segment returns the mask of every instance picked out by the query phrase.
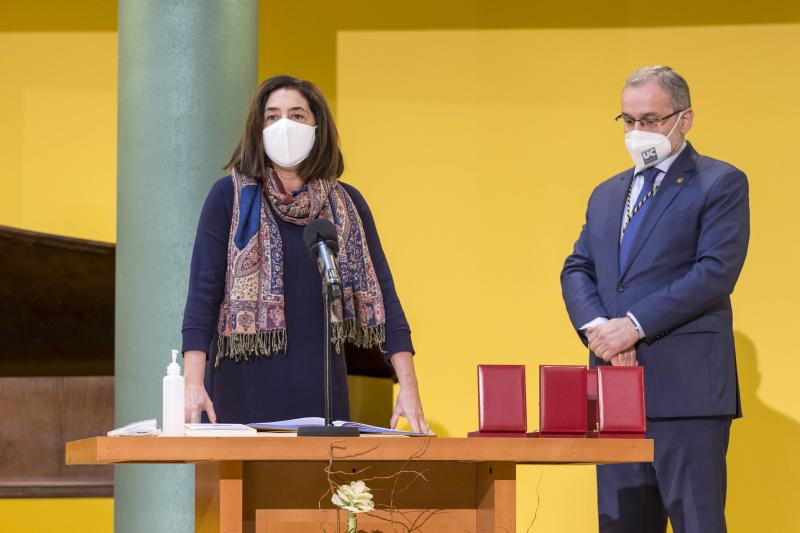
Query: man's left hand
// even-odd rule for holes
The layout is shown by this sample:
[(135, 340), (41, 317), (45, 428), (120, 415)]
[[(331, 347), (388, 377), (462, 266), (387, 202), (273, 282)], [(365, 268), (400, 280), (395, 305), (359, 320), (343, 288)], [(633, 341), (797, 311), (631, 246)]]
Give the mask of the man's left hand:
[(599, 357), (606, 361), (610, 361), (615, 356), (628, 350), (636, 344), (639, 340), (639, 333), (631, 320), (627, 317), (613, 319), (594, 328), (587, 330), (587, 338), (589, 342), (589, 348)]

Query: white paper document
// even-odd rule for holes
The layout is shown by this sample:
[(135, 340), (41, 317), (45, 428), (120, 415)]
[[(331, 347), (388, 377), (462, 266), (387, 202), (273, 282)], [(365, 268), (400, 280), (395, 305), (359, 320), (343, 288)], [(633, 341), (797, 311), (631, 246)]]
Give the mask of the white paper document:
[(257, 434), (257, 429), (241, 424), (223, 424), (201, 423), (185, 423), (185, 435), (190, 436), (208, 437), (215, 436), (253, 436)]
[(157, 419), (149, 419), (141, 421), (134, 422), (125, 426), (107, 432), (107, 436), (135, 436), (156, 435), (160, 433), (160, 431), (157, 427)]
[[(250, 427), (263, 431), (295, 431), (302, 426), (324, 426), (324, 419), (320, 417), (306, 417), (287, 420), (249, 424)], [(392, 429), (356, 422), (336, 420), (331, 423), (335, 426), (354, 427), (358, 428), (361, 433), (370, 434), (384, 434), (418, 436), (433, 436), (424, 433)]]

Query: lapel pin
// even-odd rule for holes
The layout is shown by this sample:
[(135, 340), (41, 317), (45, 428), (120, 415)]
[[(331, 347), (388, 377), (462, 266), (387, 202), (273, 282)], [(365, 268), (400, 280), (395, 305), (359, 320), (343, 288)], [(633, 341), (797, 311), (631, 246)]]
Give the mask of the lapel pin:
[(684, 177), (679, 177), (676, 179), (676, 183), (678, 184), (682, 184), (684, 181)]

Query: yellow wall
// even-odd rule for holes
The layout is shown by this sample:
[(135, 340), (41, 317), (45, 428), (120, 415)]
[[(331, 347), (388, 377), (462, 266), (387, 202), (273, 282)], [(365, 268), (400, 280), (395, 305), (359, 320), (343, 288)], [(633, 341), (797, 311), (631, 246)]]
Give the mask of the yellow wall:
[[(685, 75), (692, 86), (697, 117), (690, 138), (699, 151), (737, 164), (752, 177), (753, 245), (734, 300), (746, 419), (734, 423), (730, 457), (729, 517), (733, 531), (748, 531), (767, 522), (769, 531), (790, 531), (780, 511), (800, 499), (797, 442), (800, 412), (789, 381), (800, 366), (782, 334), (783, 325), (800, 319), (795, 303), (800, 291), (782, 281), (793, 277), (797, 242), (785, 239), (800, 227), (793, 217), (791, 191), (800, 192), (793, 171), (776, 155), (793, 151), (793, 92), (781, 89), (800, 79), (800, 66), (783, 64), (781, 58), (800, 53), (800, 25), (653, 28), (420, 31), (352, 31), (339, 33), (337, 47), (337, 87), (339, 124), (349, 168), (346, 179), (360, 187), (373, 207), (414, 333), (425, 408), (440, 433), (459, 436), (476, 427), (475, 366), (479, 363), (527, 363), (530, 427), (537, 427), (537, 366), (544, 363), (583, 364), (587, 358), (564, 313), (557, 275), (578, 233), (588, 196), (595, 184), (631, 164), (623, 146), (621, 128), (611, 120), (618, 112), (621, 83), (634, 66), (669, 63)], [(534, 485), (542, 475), (537, 531), (588, 531), (596, 528), (592, 467), (520, 467), (518, 524), (527, 524), (534, 513)], [(783, 454), (753, 463), (767, 448), (758, 440), (767, 434)], [(762, 493), (752, 490), (763, 478), (785, 482)], [(761, 127), (765, 117), (784, 117), (771, 125), (770, 135)], [(646, 51), (631, 43), (652, 42)], [(757, 391), (755, 373), (764, 376)]]
[(0, 130), (0, 219), (0, 224), (37, 231), (110, 242), (115, 241), (116, 183), (116, 99), (117, 33), (102, 31), (94, 32), (33, 31), (29, 32), (0, 32), (0, 71), (4, 80), (0, 85), (0, 114), (3, 126)]
[[(596, 182), (631, 165), (612, 117), (619, 112), (619, 92), (625, 76), (638, 65), (664, 63), (679, 69), (691, 83), (697, 119), (690, 139), (702, 153), (724, 159), (747, 171), (751, 181), (752, 237), (748, 260), (734, 296), (735, 325), (745, 418), (734, 423), (729, 454), (728, 516), (730, 531), (793, 531), (792, 506), (800, 500), (800, 409), (792, 382), (799, 366), (786, 333), (800, 317), (796, 304), (800, 291), (792, 282), (799, 253), (793, 203), (800, 189), (788, 154), (794, 153), (796, 108), (793, 88), (800, 79), (796, 60), (800, 39), (800, 6), (768, 0), (757, 5), (678, 1), (654, 18), (651, 11), (584, 1), (569, 5), (520, 2), (426, 2), (414, 1), (380, 6), (362, 1), (305, 3), (302, 8), (271, 1), (261, 13), (261, 77), (287, 72), (316, 81), (335, 106), (348, 168), (345, 179), (361, 189), (372, 206), (414, 334), (425, 410), (441, 435), (462, 435), (476, 426), (475, 365), (479, 363), (527, 363), (529, 426), (537, 426), (537, 366), (542, 363), (584, 363), (585, 354), (569, 327), (558, 284), (559, 269), (577, 235), (589, 193)], [(518, 469), (518, 530), (525, 531), (534, 512), (538, 483), (541, 503), (534, 531), (590, 531), (596, 529), (594, 481), (592, 467), (522, 467)], [(474, 250), (465, 264), (453, 268), (451, 261), (463, 249)]]
[(109, 498), (83, 498), (79, 499), (0, 499), (0, 532), (5, 533), (105, 533), (113, 531), (113, 500)]
[[(261, 0), (260, 76), (286, 72), (317, 81), (335, 106), (348, 168), (345, 179), (361, 189), (372, 206), (413, 331), (425, 409), (440, 435), (462, 435), (476, 426), (475, 364), (482, 363), (525, 363), (528, 367), (529, 426), (537, 426), (537, 366), (541, 363), (584, 363), (584, 352), (569, 327), (558, 287), (558, 271), (577, 234), (589, 192), (598, 181), (630, 164), (612, 118), (618, 111), (619, 90), (626, 73), (641, 64), (667, 63), (686, 75), (692, 88), (697, 119), (690, 138), (701, 152), (735, 163), (751, 177), (752, 233), (750, 255), (734, 296), (735, 324), (745, 418), (734, 423), (729, 456), (729, 530), (790, 532), (793, 505), (800, 500), (800, 408), (792, 384), (800, 369), (790, 339), (793, 324), (800, 322), (800, 289), (792, 281), (798, 264), (798, 221), (793, 208), (800, 191), (792, 157), (799, 115), (793, 90), (800, 80), (800, 7), (772, 0), (757, 5), (678, 2), (654, 21), (636, 9), (582, 0), (565, 9), (561, 3), (420, 1), (384, 4), (362, 1), (293, 3)], [(115, 14), (82, 0), (83, 17), (37, 17), (22, 1), (0, 16), (0, 115), (4, 126), (0, 131), (0, 224), (109, 241), (115, 236), (116, 55)], [(538, 482), (541, 502), (534, 532), (591, 531), (596, 527), (594, 481), (592, 467), (522, 467), (518, 469), (518, 530), (524, 532), (534, 512)], [(112, 523), (110, 500), (0, 500), (0, 531), (53, 531), (52, 525), (27, 519), (63, 515), (61, 530), (82, 523), (81, 531), (109, 531)], [(472, 250), (464, 266), (451, 266), (462, 249)]]

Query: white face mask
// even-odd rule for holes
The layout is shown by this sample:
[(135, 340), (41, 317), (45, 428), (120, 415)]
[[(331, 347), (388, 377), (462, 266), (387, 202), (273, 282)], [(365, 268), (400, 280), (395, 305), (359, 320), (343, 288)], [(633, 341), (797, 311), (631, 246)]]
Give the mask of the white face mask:
[(640, 130), (631, 130), (625, 134), (625, 144), (636, 166), (636, 172), (640, 171), (645, 168), (653, 166), (667, 159), (672, 154), (672, 147), (669, 138), (675, 130), (681, 118), (683, 112), (681, 112), (671, 130), (666, 136), (660, 133)]
[(270, 160), (281, 167), (288, 168), (295, 166), (307, 158), (314, 144), (316, 126), (310, 126), (286, 118), (281, 119), (263, 129), (263, 140), (265, 151)]

